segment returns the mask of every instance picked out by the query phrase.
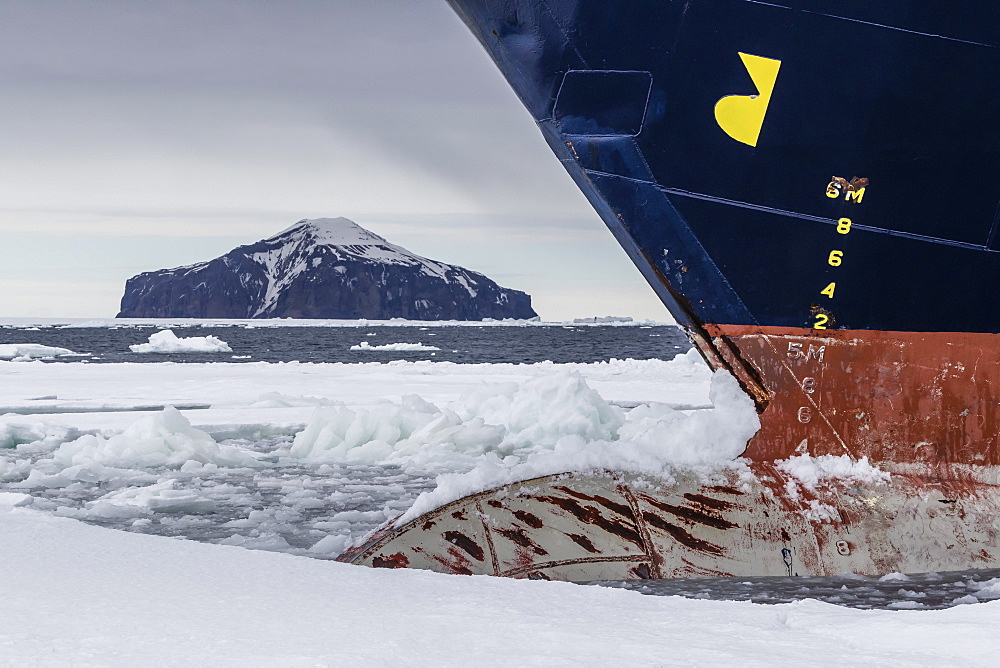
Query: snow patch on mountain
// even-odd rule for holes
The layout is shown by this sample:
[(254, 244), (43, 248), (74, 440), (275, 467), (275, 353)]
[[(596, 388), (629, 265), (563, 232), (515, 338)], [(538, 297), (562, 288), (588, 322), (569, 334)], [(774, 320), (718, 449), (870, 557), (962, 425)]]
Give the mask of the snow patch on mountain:
[[(346, 218), (330, 218), (304, 219), (262, 242), (270, 246), (265, 250), (249, 256), (263, 267), (267, 280), (266, 292), (260, 306), (252, 316), (259, 317), (273, 309), (280, 295), (300, 276), (328, 260), (335, 264), (339, 261), (346, 262), (360, 258), (382, 264), (415, 267), (422, 273), (445, 280), (449, 279), (449, 270), (455, 270), (452, 266), (424, 258), (392, 243)], [(471, 297), (476, 297), (477, 293), (463, 274), (457, 272), (453, 278), (466, 289)], [(323, 247), (325, 257), (315, 255), (319, 247)]]

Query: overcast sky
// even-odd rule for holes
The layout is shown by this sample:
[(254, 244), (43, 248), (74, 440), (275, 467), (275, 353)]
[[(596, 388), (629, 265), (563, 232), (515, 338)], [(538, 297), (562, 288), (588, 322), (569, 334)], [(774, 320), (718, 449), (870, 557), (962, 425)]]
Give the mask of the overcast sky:
[(668, 321), (669, 316), (549, 150), (531, 120), (477, 42), (442, 0), (97, 0), (5, 2), (0, 7), (0, 316), (110, 317), (116, 314), (126, 278), (139, 272), (202, 261), (276, 233), (302, 217), (346, 216), (416, 253), (483, 272), (505, 286), (527, 291), (544, 320), (616, 314)]

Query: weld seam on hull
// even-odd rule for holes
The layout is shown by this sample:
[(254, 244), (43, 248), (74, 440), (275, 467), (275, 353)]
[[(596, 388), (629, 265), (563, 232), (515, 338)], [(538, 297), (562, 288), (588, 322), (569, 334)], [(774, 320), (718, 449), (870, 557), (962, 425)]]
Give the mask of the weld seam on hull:
[(643, 542), (643, 550), (650, 561), (652, 578), (657, 579), (662, 578), (662, 568), (663, 558), (656, 550), (650, 532), (637, 501), (628, 486), (619, 481), (616, 487), (619, 493), (626, 499), (635, 519), (635, 523)]
[(646, 563), (649, 559), (648, 555), (631, 555), (600, 557), (585, 557), (573, 559), (560, 560), (556, 560), (545, 562), (540, 562), (529, 566), (521, 567), (509, 570), (502, 573), (503, 577), (514, 577), (528, 573), (535, 572), (549, 568), (553, 568), (570, 565), (575, 565), (595, 563), (631, 562)]
[(487, 516), (482, 507), (480, 499), (477, 499), (475, 505), (479, 517), (483, 526), (486, 540), (490, 554), (493, 570), (493, 574), (497, 576), (501, 574), (491, 531), (486, 518)]
[(805, 9), (793, 8), (782, 5), (761, 0), (743, 0), (744, 2), (781, 9), (809, 14), (871, 26), (916, 35), (989, 48), (998, 48), (992, 44), (961, 39), (933, 33), (924, 32), (883, 24)]

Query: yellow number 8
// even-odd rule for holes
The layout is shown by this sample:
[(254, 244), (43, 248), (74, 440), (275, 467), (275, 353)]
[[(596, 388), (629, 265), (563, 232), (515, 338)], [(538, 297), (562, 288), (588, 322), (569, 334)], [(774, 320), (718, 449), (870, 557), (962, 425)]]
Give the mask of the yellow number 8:
[(841, 234), (848, 234), (851, 230), (852, 223), (851, 219), (847, 218), (842, 218), (838, 220), (837, 228), (837, 232)]

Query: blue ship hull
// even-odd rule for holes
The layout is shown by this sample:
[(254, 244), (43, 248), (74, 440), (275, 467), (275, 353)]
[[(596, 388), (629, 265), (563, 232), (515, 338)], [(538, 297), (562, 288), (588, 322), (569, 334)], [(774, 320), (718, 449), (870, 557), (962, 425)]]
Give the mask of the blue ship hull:
[[(999, 332), (1000, 314), (992, 287), (1000, 282), (1000, 104), (995, 85), (1000, 68), (1000, 2), (977, 1), (955, 4), (911, 0), (879, 3), (731, 0), (449, 0), (493, 57), (534, 118), (550, 146), (677, 319), (684, 324), (711, 323), (810, 328), (824, 312), (828, 328), (937, 332)], [(754, 147), (731, 137), (715, 118), (716, 105), (725, 97), (759, 94), (740, 53), (781, 63)], [(869, 179), (861, 203), (825, 194), (833, 177)], [(838, 220), (851, 218), (851, 234), (837, 235)], [(828, 261), (831, 250), (842, 251), (842, 264), (834, 268)], [(833, 298), (820, 292), (835, 281)]]

